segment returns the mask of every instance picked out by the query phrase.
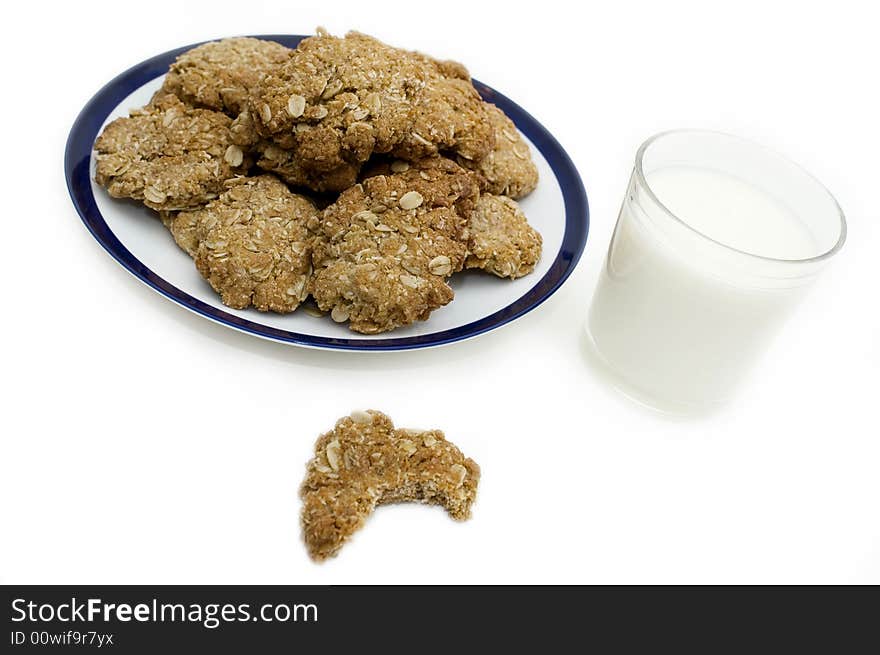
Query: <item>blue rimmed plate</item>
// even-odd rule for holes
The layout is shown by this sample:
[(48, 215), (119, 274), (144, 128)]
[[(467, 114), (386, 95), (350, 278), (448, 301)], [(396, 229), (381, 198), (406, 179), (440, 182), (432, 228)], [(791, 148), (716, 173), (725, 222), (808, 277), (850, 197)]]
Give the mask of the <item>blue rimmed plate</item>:
[[(124, 268), (159, 293), (199, 315), (248, 334), (296, 345), (329, 349), (379, 351), (412, 349), (441, 345), (477, 336), (506, 324), (532, 310), (553, 294), (572, 272), (585, 246), (589, 225), (588, 199), (574, 164), (553, 136), (521, 107), (483, 83), (473, 81), (483, 98), (499, 106), (513, 121), (529, 143), (540, 174), (539, 188), (520, 202), (531, 223), (541, 232), (544, 242), (543, 256), (534, 273), (513, 282), (475, 271), (458, 274), (450, 280), (456, 296), (452, 303), (433, 312), (428, 321), (380, 335), (359, 335), (325, 317), (317, 318), (300, 311), (285, 315), (227, 308), (195, 269), (191, 259), (174, 244), (170, 234), (150, 211), (134, 203), (112, 199), (94, 181), (93, 141), (106, 123), (149, 101), (174, 59), (194, 44), (153, 57), (119, 75), (98, 92), (81, 111), (70, 132), (65, 153), (65, 173), (70, 194), (81, 219), (95, 238)], [(294, 48), (304, 36), (293, 35), (259, 36)]]

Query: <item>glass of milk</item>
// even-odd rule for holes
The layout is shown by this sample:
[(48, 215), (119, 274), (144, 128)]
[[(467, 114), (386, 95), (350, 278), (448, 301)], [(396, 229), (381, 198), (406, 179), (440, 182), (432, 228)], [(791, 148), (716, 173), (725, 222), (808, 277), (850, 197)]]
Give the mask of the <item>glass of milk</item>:
[(846, 223), (839, 205), (823, 185), (793, 162), (755, 143), (716, 132), (685, 130), (658, 134), (641, 146), (588, 316), (587, 328), (595, 353), (625, 393), (658, 408), (676, 412), (705, 412), (726, 401), (768, 343), (782, 320), (845, 240)]

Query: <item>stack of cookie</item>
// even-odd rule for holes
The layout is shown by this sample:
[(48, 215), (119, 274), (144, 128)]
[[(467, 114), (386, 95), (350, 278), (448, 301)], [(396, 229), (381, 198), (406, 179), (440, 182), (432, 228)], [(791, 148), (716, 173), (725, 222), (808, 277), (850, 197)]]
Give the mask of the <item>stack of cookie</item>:
[(483, 102), (462, 65), (399, 49), (357, 32), (338, 39), (321, 30), (292, 50), (274, 42), (238, 37), (200, 46), (180, 55), (149, 105), (109, 124), (96, 141), (96, 180), (115, 197), (135, 198), (158, 212), (180, 247), (193, 257), (199, 271), (229, 307), (286, 313), (312, 297), (320, 310), (360, 333), (379, 333), (423, 319), (454, 298), (447, 279), (465, 268), (481, 269), (502, 278), (516, 279), (532, 271), (541, 254), (541, 237), (527, 221), (515, 200), (534, 190), (539, 179), (528, 148), (511, 121), (496, 106)]

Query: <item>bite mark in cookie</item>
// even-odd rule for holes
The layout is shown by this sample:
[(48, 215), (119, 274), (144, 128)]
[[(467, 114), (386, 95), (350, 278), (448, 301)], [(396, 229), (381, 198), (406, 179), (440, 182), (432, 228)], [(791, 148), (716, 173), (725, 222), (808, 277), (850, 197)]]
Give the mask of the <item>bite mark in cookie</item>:
[(371, 177), (347, 190), (323, 212), (313, 255), (315, 274), (312, 293), (319, 307), (338, 322), (348, 321), (350, 329), (363, 333), (378, 333), (428, 318), (431, 312), (452, 300), (454, 294), (445, 280), (463, 267), (467, 251), (467, 223), (480, 193), (474, 176), (449, 160), (438, 157), (424, 160), (400, 172)]
[(109, 124), (95, 142), (96, 158), (96, 181), (107, 189), (111, 196), (137, 199), (152, 209), (170, 211), (198, 207), (215, 198), (223, 190), (225, 181), (248, 170), (250, 162), (244, 151), (231, 141), (231, 119), (222, 113), (189, 107), (174, 96), (161, 96), (153, 103)]
[(203, 209), (178, 213), (171, 222), (170, 229), (179, 245), (194, 257), (199, 272), (221, 296), (223, 303), (235, 309), (243, 309), (252, 306), (260, 311), (291, 312), (308, 296), (310, 288), (312, 236), (308, 226), (317, 222), (318, 210), (308, 198), (291, 192), (284, 183), (269, 175), (231, 180), (226, 191)]
[(390, 418), (378, 411), (356, 411), (339, 420), (333, 430), (320, 436), (315, 446), (315, 457), (307, 464), (307, 474), (300, 491), (303, 502), (301, 517), (304, 540), (312, 559), (321, 560), (334, 555), (363, 524), (378, 505), (411, 501), (442, 506), (456, 520), (469, 519), (480, 476), (480, 469), (474, 461), (468, 458), (438, 430), (411, 430), (395, 428)]

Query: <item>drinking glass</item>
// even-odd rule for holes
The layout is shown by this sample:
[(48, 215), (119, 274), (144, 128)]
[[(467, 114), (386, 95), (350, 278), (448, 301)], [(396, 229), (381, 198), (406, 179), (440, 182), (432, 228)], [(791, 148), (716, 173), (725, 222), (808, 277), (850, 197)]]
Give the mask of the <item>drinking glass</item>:
[(793, 162), (759, 145), (737, 137), (709, 131), (685, 130), (657, 134), (639, 147), (634, 168), (588, 315), (587, 330), (595, 352), (625, 393), (656, 407), (673, 411), (711, 410), (728, 400), (787, 315), (830, 259), (841, 249), (846, 237), (846, 221), (837, 202), (821, 183)]

